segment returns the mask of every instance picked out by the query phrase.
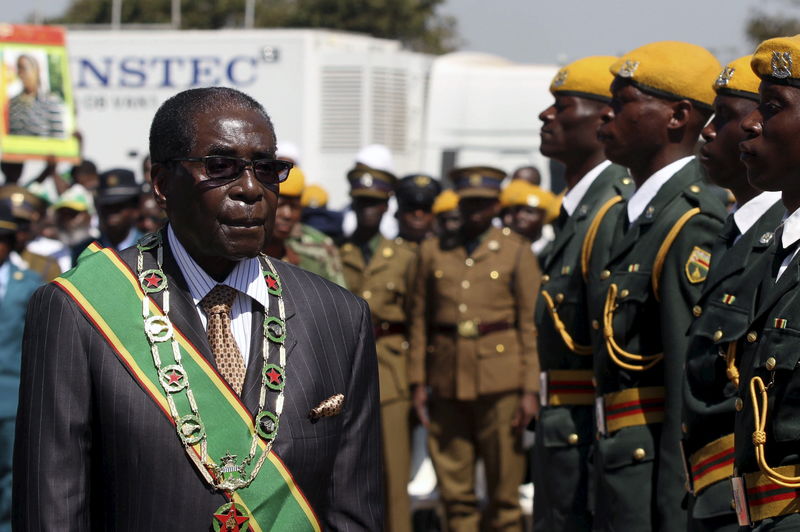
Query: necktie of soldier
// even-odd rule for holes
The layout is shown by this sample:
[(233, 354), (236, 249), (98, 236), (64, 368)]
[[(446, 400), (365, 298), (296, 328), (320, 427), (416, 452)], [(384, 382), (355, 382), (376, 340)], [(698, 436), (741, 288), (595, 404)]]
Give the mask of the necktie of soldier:
[(243, 358), (233, 336), (231, 326), (231, 310), (233, 302), (237, 294), (237, 290), (226, 285), (217, 285), (199, 302), (207, 315), (208, 320), (207, 333), (210, 346), (215, 358), (217, 369), (220, 374), (237, 394), (241, 394), (246, 372)]

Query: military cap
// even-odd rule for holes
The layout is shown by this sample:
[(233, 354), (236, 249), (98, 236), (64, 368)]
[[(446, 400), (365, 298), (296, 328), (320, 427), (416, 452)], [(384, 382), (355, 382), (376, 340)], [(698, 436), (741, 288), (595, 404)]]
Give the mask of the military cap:
[(99, 175), (99, 184), (96, 194), (96, 203), (103, 205), (120, 203), (138, 198), (142, 191), (141, 185), (137, 183), (133, 171), (119, 168), (106, 171)]
[(347, 177), (350, 183), (351, 188), (350, 197), (368, 197), (382, 199), (388, 199), (391, 195), (393, 191), (394, 185), (397, 180), (395, 175), (387, 171), (381, 170), (367, 166), (361, 163), (357, 163), (355, 167), (348, 172)]
[(12, 212), (11, 201), (7, 198), (0, 199), (0, 236), (15, 234), (18, 229), (18, 225)]
[(432, 212), (437, 215), (443, 213), (455, 210), (458, 208), (459, 198), (458, 194), (451, 189), (445, 189), (436, 197), (432, 207)]
[(781, 82), (791, 85), (800, 86), (800, 48), (800, 34), (790, 37), (780, 37), (766, 40), (759, 45), (752, 57), (751, 66), (754, 73), (761, 79), (768, 79), (774, 82)]
[(557, 215), (558, 210), (554, 207), (557, 203), (556, 196), (549, 191), (523, 180), (518, 179), (510, 182), (503, 190), (500, 195), (500, 202), (502, 207), (524, 206), (542, 208), (545, 212), (545, 222), (548, 222), (555, 218), (554, 213)]
[(43, 199), (29, 191), (24, 187), (17, 185), (5, 185), (0, 188), (0, 200), (6, 200), (10, 206), (13, 216), (18, 219), (33, 220), (37, 218), (38, 214), (45, 208), (46, 204)]
[(304, 207), (317, 208), (326, 207), (328, 200), (328, 195), (324, 188), (317, 184), (313, 184), (306, 187), (303, 191), (301, 198), (301, 206)]
[(625, 79), (643, 92), (665, 99), (688, 99), (699, 107), (711, 110), (715, 94), (711, 84), (717, 77), (721, 69), (720, 63), (709, 51), (702, 47), (684, 42), (672, 41), (661, 41), (645, 45), (625, 54), (612, 64), (610, 70), (616, 77)]
[(473, 167), (456, 168), (449, 173), (449, 176), (454, 185), (456, 191), (461, 198), (481, 197), (486, 198), (498, 198), (500, 191), (502, 182), (506, 175), (504, 171), (496, 168), (485, 166), (471, 166)]
[(739, 58), (728, 64), (724, 68), (720, 73), (713, 85), (714, 90), (721, 95), (727, 95), (746, 98), (759, 101), (759, 88), (760, 80), (753, 71), (750, 66), (752, 56), (748, 55)]
[(56, 210), (63, 208), (70, 209), (81, 212), (90, 211), (91, 201), (86, 191), (83, 187), (77, 187), (73, 186), (65, 191), (54, 204), (53, 207)]
[(614, 79), (609, 70), (613, 64), (619, 58), (612, 56), (590, 56), (573, 62), (561, 68), (554, 77), (550, 85), (550, 92), (554, 95), (562, 94), (576, 96), (607, 102), (611, 99), (610, 85)]
[(287, 180), (279, 184), (279, 195), (286, 196), (298, 197), (302, 196), (305, 185), (305, 175), (299, 167), (293, 166), (290, 171)]
[(440, 182), (429, 175), (421, 174), (411, 174), (400, 179), (395, 186), (395, 193), (398, 203), (398, 208), (402, 211), (420, 209), (429, 211), (442, 188)]

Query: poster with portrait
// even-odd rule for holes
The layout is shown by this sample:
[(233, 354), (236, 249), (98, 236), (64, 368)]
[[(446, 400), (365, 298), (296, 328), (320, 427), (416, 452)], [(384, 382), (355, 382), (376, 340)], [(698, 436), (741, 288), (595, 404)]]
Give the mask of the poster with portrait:
[(23, 161), (31, 159), (44, 159), (54, 155), (58, 160), (77, 162), (79, 155), (79, 144), (75, 136), (75, 111), (70, 80), (64, 30), (60, 27), (0, 24), (0, 105), (2, 119), (0, 123), (0, 150), (4, 161)]

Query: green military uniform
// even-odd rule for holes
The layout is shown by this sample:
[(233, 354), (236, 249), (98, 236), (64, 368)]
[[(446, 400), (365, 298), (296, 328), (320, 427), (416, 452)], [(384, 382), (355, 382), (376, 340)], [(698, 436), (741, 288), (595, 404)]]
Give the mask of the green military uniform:
[[(422, 243), (412, 311), (409, 377), (410, 384), (429, 386), (429, 448), (447, 517), (447, 529), (454, 532), (477, 531), (481, 520), (475, 489), (474, 467), (477, 459), (483, 459), (487, 479), (488, 507), (484, 525), (492, 531), (522, 531), (518, 488), (524, 476), (525, 460), (517, 433), (512, 428), (512, 419), (519, 406), (521, 392), (536, 392), (538, 374), (533, 313), (540, 280), (539, 269), (528, 242), (509, 230), (492, 227), (484, 233), (470, 254), (462, 241), (454, 246), (443, 246), (438, 238)], [(502, 172), (484, 168), (473, 168), (453, 179), (463, 199), (465, 191), (495, 186), (487, 192), (497, 197)]]
[(320, 231), (306, 224), (298, 223), (293, 229), (289, 238), (285, 241), (285, 245), (299, 257), (299, 267), (323, 277), (341, 286), (346, 287), (339, 252), (332, 239)]
[(602, 223), (615, 224), (613, 243), (596, 241), (592, 251), (588, 291), (589, 313), (595, 333), (593, 337), (598, 435), (593, 454), (595, 476), (593, 488), (596, 530), (680, 530), (685, 528), (683, 466), (679, 447), (682, 375), (687, 345), (686, 333), (692, 318), (691, 310), (706, 277), (711, 246), (722, 225), (725, 214), (723, 206), (705, 187), (698, 163), (693, 159), (670, 178), (659, 190), (639, 217), (625, 230), (628, 221), (626, 208), (615, 209), (616, 219), (607, 215)]
[(601, 207), (613, 196), (629, 197), (633, 190), (633, 183), (625, 169), (617, 165), (609, 165), (593, 182), (572, 215), (564, 220), (546, 254), (539, 257), (543, 272), (542, 287), (536, 306), (536, 327), (541, 376), (540, 402), (542, 406), (536, 425), (536, 441), (533, 454), (534, 504), (534, 529), (543, 531), (560, 530), (591, 530), (591, 518), (587, 505), (587, 456), (590, 443), (594, 440), (592, 364), (589, 320), (586, 311), (586, 296), (581, 257), (582, 246), (587, 230)]
[[(731, 214), (712, 251), (712, 266), (701, 296), (692, 310), (695, 319), (691, 327), (685, 374), (684, 397), (683, 449), (689, 475), (690, 501), (690, 529), (694, 531), (738, 530), (738, 526), (731, 503), (732, 497), (729, 480), (733, 473), (733, 445), (734, 407), (738, 377), (726, 362), (731, 342), (735, 343), (747, 333), (758, 282), (742, 282), (746, 273), (751, 275), (772, 240), (773, 232), (780, 222), (785, 210), (779, 200), (747, 231), (733, 244), (737, 229)], [(769, 275), (764, 270), (758, 275)]]

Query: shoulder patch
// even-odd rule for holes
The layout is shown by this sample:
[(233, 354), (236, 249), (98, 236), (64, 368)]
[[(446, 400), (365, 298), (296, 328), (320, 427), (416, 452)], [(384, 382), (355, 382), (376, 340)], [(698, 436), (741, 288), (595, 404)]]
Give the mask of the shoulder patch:
[(710, 266), (711, 253), (695, 245), (685, 265), (685, 271), (688, 281), (693, 284), (700, 283), (706, 280)]

